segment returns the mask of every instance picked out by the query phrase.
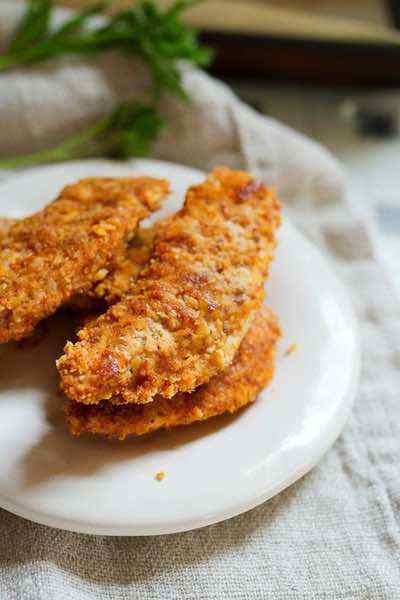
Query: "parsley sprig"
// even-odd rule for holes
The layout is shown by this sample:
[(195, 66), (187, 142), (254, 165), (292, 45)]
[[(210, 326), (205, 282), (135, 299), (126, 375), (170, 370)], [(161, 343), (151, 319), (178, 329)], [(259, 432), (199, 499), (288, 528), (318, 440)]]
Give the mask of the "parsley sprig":
[(84, 131), (74, 135), (55, 148), (29, 155), (0, 161), (0, 167), (7, 168), (87, 156), (103, 155), (123, 158), (148, 155), (163, 125), (157, 110), (158, 100), (165, 91), (187, 101), (187, 95), (182, 85), (181, 74), (179, 66), (181, 61), (201, 66), (207, 65), (211, 58), (211, 51), (200, 44), (197, 31), (184, 24), (181, 17), (184, 10), (193, 4), (193, 0), (178, 0), (167, 10), (159, 9), (154, 1), (143, 0), (111, 16), (105, 16), (105, 3), (95, 4), (70, 17), (55, 29), (51, 26), (53, 6), (53, 0), (30, 0), (24, 16), (12, 39), (7, 52), (0, 57), (0, 72), (24, 65), (32, 65), (63, 56), (81, 55), (90, 56), (112, 49), (136, 56), (146, 64), (152, 77), (152, 100), (148, 105), (133, 103), (124, 103), (116, 107), (112, 114)]

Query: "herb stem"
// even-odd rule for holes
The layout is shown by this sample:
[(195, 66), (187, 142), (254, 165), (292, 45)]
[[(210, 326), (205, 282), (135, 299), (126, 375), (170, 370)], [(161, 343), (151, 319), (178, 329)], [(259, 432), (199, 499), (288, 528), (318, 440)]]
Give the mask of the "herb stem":
[(0, 56), (0, 72), (6, 71), (12, 68), (24, 63), (26, 61), (25, 57), (21, 54), (16, 55), (10, 54), (6, 55)]
[(98, 123), (82, 132), (75, 134), (55, 147), (24, 155), (12, 157), (5, 159), (0, 159), (0, 169), (9, 169), (33, 166), (44, 163), (55, 162), (70, 159), (72, 155), (76, 158), (81, 158), (89, 155), (91, 143), (98, 136), (107, 129), (108, 123), (108, 117), (103, 119)]

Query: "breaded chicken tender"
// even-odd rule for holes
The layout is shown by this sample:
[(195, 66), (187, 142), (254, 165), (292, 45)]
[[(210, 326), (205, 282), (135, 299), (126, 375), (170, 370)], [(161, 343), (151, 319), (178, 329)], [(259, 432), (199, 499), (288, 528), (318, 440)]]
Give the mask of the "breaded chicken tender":
[(183, 209), (169, 219), (156, 238), (150, 261), (124, 297), (104, 314), (78, 332), (77, 344), (67, 343), (64, 354), (58, 361), (62, 389), (72, 400), (90, 404), (117, 396), (121, 402), (147, 403), (158, 394), (169, 399), (180, 391), (191, 391), (225, 369), (231, 362), (256, 312), (264, 302), (264, 283), (275, 246), (275, 231), (280, 222), (280, 208), (273, 192), (246, 173), (221, 168), (216, 170), (200, 185), (188, 189)]
[[(72, 308), (77, 311), (90, 311), (99, 308), (105, 309), (121, 299), (124, 294), (128, 291), (132, 281), (136, 280), (139, 274), (149, 260), (154, 244), (155, 236), (166, 220), (162, 220), (146, 228), (139, 228), (127, 247), (125, 252), (117, 256), (104, 279), (97, 283), (84, 294), (75, 294), (68, 303), (68, 307)], [(17, 220), (0, 216), (0, 240)]]
[(75, 294), (85, 292), (97, 281), (106, 276), (108, 267), (125, 251), (126, 243), (133, 237), (139, 221), (158, 208), (169, 190), (167, 181), (144, 177), (134, 178), (90, 178), (65, 187), (57, 199), (38, 213), (15, 222), (0, 242), (0, 342), (20, 339), (30, 334), (40, 320), (52, 314)]
[(98, 312), (104, 311), (109, 306), (119, 301), (138, 277), (141, 271), (149, 260), (153, 249), (155, 237), (162, 225), (166, 221), (160, 221), (149, 227), (145, 228), (139, 227), (134, 237), (129, 244), (125, 252), (118, 257), (106, 276), (100, 282), (95, 284), (86, 294), (79, 294), (74, 296), (68, 304), (74, 311), (88, 311), (91, 319), (90, 312), (98, 310)]
[(280, 330), (275, 317), (269, 309), (263, 307), (256, 315), (231, 364), (224, 372), (216, 376), (206, 384), (191, 393), (180, 393), (170, 399), (156, 397), (154, 401), (145, 405), (124, 404), (118, 405), (105, 401), (98, 405), (88, 405), (67, 400), (65, 408), (67, 422), (72, 435), (78, 435), (85, 432), (123, 439), (130, 434), (140, 435), (163, 429), (189, 424), (207, 419), (226, 412), (233, 413), (254, 401), (259, 393), (273, 377), (277, 339), (280, 335)]
[(139, 228), (133, 240), (131, 241), (125, 254), (118, 258), (115, 266), (105, 278), (99, 283), (95, 287), (90, 293), (94, 297), (100, 299), (104, 299), (107, 305), (111, 305), (120, 300), (128, 291), (150, 259), (154, 245), (155, 239), (163, 226), (168, 221), (165, 220), (157, 222), (148, 228)]
[[(139, 228), (123, 254), (117, 256), (105, 277), (85, 294), (77, 294), (68, 302), (68, 306), (77, 311), (83, 310), (87, 311), (96, 310), (97, 307), (105, 309), (121, 299), (124, 294), (128, 291), (132, 281), (136, 280), (139, 274), (149, 260), (154, 244), (155, 236), (166, 220), (162, 220), (146, 228)], [(0, 217), (0, 240), (18, 220), (5, 217)]]

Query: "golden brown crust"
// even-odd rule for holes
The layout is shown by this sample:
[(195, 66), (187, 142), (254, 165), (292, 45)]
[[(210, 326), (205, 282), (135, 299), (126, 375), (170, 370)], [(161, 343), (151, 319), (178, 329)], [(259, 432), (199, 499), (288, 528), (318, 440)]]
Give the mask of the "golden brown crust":
[(206, 384), (191, 393), (180, 393), (170, 399), (158, 397), (151, 403), (144, 405), (136, 405), (130, 404), (116, 405), (104, 400), (100, 405), (79, 404), (67, 399), (65, 408), (67, 422), (72, 435), (78, 435), (85, 432), (123, 439), (130, 434), (140, 435), (162, 429), (189, 424), (207, 419), (226, 412), (233, 413), (255, 400), (258, 394), (273, 377), (276, 343), (280, 333), (275, 316), (265, 307), (257, 313), (230, 366), (222, 373), (216, 376)]
[(263, 285), (275, 245), (275, 230), (280, 222), (279, 204), (273, 193), (246, 173), (221, 168), (214, 171), (204, 183), (188, 190), (184, 208), (172, 217), (156, 238), (152, 258), (126, 296), (103, 315), (80, 331), (78, 344), (67, 343), (64, 355), (57, 361), (63, 390), (71, 399), (86, 403), (97, 403), (103, 399), (118, 398), (119, 402), (147, 403), (158, 393), (169, 399), (179, 391), (190, 391), (228, 367), (264, 297)]
[(56, 200), (34, 215), (16, 222), (0, 240), (0, 342), (22, 338), (30, 334), (40, 320), (52, 314), (75, 294), (87, 291), (94, 281), (103, 279), (116, 257), (124, 253), (126, 244), (133, 236), (139, 221), (159, 207), (169, 188), (166, 181), (144, 177), (140, 178), (89, 178), (64, 188)]
[(93, 286), (87, 293), (75, 295), (67, 305), (76, 312), (98, 311), (98, 316), (107, 309), (107, 307), (119, 301), (127, 292), (132, 284), (138, 277), (141, 271), (149, 260), (154, 244), (154, 240), (157, 233), (165, 221), (164, 219), (147, 228), (139, 228), (124, 253), (118, 256), (106, 276), (98, 283)]
[(106, 277), (91, 289), (86, 297), (94, 302), (99, 301), (104, 301), (107, 306), (114, 304), (119, 301), (129, 290), (132, 284), (138, 277), (140, 273), (148, 262), (152, 252), (156, 235), (159, 233), (162, 227), (167, 221), (162, 220), (149, 227), (145, 228), (138, 228), (134, 238), (131, 241), (125, 253), (120, 255)]
[(0, 217), (0, 240), (7, 234), (11, 227), (18, 220), (14, 219), (5, 217)]

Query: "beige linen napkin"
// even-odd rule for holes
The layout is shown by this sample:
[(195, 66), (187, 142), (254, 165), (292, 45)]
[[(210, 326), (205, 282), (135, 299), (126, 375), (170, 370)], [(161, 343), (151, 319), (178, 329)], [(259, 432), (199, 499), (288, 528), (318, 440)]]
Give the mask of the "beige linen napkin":
[[(277, 185), (281, 196), (299, 194), (299, 189), (323, 202), (341, 197), (343, 182), (338, 166), (323, 148), (271, 119), (263, 118), (239, 101), (228, 87), (197, 70), (185, 70), (184, 85), (191, 98), (191, 104), (184, 104), (175, 98), (167, 97), (163, 103), (162, 112), (169, 125), (156, 147), (155, 157), (188, 164), (206, 170), (217, 164), (227, 164), (231, 166), (256, 166), (268, 179), (269, 183)], [(109, 53), (93, 61), (79, 59), (63, 60), (57, 63), (49, 63), (39, 68), (26, 68), (0, 75), (0, 117), (1, 121), (0, 154), (12, 154), (40, 149), (63, 140), (67, 135), (109, 112), (118, 100), (143, 97), (149, 87), (149, 77), (136, 61), (118, 53)], [(5, 44), (8, 36), (15, 26), (23, 11), (21, 3), (3, 1), (0, 5), (0, 46)], [(67, 11), (60, 9), (58, 15), (61, 20)]]
[[(344, 178), (336, 162), (323, 148), (277, 122), (263, 117), (241, 103), (226, 86), (195, 70), (185, 72), (185, 85), (192, 97), (192, 104), (185, 106), (168, 97), (163, 107), (170, 126), (157, 148), (156, 156), (206, 169), (219, 162), (246, 168), (278, 187), (287, 209), (299, 225), (320, 247), (347, 286), (359, 319), (363, 350), (362, 380), (353, 414), (340, 439), (317, 468), (298, 483), (260, 507), (234, 519), (197, 531), (156, 538), (112, 538), (73, 534), (37, 525), (0, 510), (0, 598), (23, 600), (56, 600), (127, 599), (154, 600), (190, 599), (219, 600), (378, 599), (393, 600), (400, 597), (399, 542), (400, 479), (398, 475), (400, 424), (400, 313), (398, 304), (376, 259), (365, 225), (353, 215), (344, 199)], [(47, 146), (110, 109), (117, 98), (141, 95), (147, 86), (147, 75), (132, 62), (114, 54), (94, 62), (68, 61), (0, 75), (0, 153), (7, 154)], [(0, 39), (5, 40), (21, 9), (15, 2), (1, 2), (0, 7)]]

